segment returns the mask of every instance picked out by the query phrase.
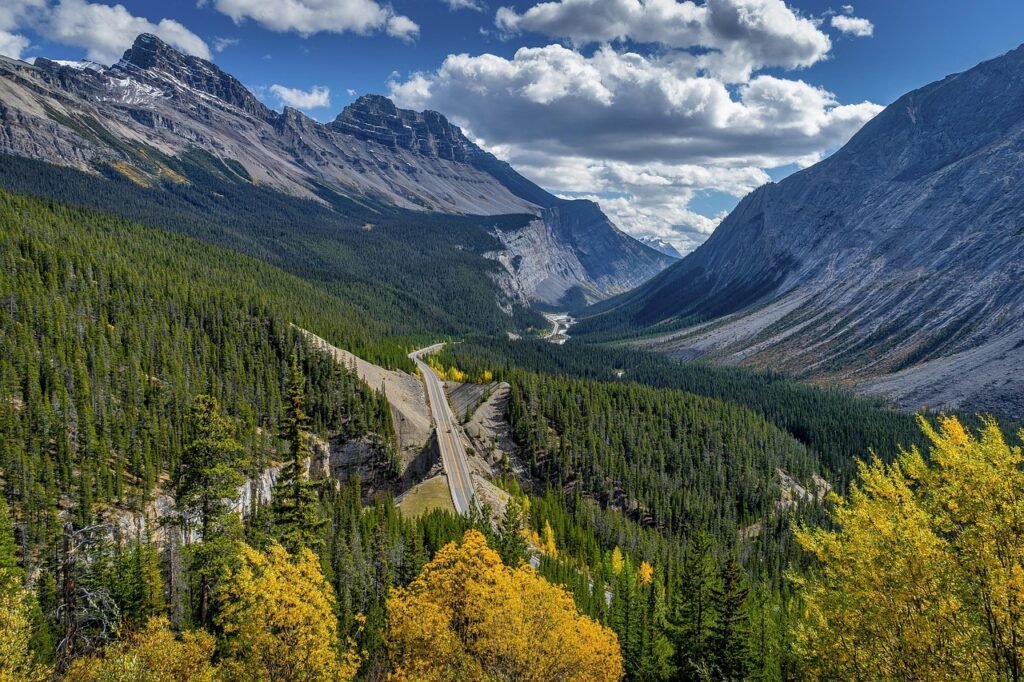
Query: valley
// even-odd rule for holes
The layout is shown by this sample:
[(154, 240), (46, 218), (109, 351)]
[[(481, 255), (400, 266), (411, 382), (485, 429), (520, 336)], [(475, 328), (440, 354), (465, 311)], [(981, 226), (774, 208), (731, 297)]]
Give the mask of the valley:
[(1024, 49), (1020, 48), (902, 96), (859, 131), (846, 145), (821, 162), (748, 195), (699, 250), (635, 290), (597, 306), (577, 325), (577, 334), (595, 340), (638, 337), (640, 346), (680, 358), (773, 369), (825, 384), (839, 382), (864, 393), (886, 395), (911, 412), (923, 408), (993, 412), (1019, 421), (1023, 416), (1020, 402), (1024, 299), (1019, 269), (1024, 247), (1018, 225), (1024, 195), (1019, 148), (1024, 128), (1017, 112), (1024, 92)]
[[(1024, 667), (1024, 526), (1024, 217), (1024, 46), (985, 60), (961, 44), (976, 65), (923, 86), (887, 64), (903, 94), (885, 108), (815, 84), (842, 76), (814, 64), (874, 37), (852, 5), (823, 13), (780, 0), (605, 3), (569, 0), (496, 9), (480, 3), (291, 2), (287, 18), (243, 3), (205, 2), (174, 17), (211, 22), (200, 37), (176, 19), (144, 20), (129, 6), (45, 0), (0, 10), (0, 677), (11, 682), (563, 681), (1018, 680)], [(442, 44), (411, 18), (429, 16), (487, 54), (449, 54), (435, 70), (413, 68)], [(104, 18), (117, 46), (74, 44), (89, 26), (75, 9)], [(346, 40), (377, 46), (354, 61)], [(864, 76), (846, 88), (883, 87)], [(364, 82), (390, 94), (359, 94)]]

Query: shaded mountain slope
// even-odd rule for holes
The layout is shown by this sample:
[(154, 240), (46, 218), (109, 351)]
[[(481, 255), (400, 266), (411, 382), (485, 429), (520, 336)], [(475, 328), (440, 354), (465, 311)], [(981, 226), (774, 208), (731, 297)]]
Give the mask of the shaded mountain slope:
[[(1024, 408), (1015, 396), (1024, 391), (1024, 377), (1018, 371), (1024, 351), (1024, 111), (1024, 47), (910, 93), (890, 105), (829, 159), (777, 183), (763, 186), (744, 199), (702, 247), (637, 290), (601, 305), (573, 331), (593, 337), (645, 335), (644, 345), (675, 355), (774, 367), (805, 377), (852, 382), (892, 395), (908, 407), (984, 407), (1020, 416)], [(988, 380), (949, 389), (968, 368), (954, 359), (970, 353), (972, 372), (983, 368)]]

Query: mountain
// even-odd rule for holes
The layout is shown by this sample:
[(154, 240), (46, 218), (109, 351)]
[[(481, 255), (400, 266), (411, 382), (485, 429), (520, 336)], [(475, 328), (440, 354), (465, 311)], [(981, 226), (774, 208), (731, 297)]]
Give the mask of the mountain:
[(641, 236), (636, 239), (642, 243), (664, 254), (676, 259), (682, 258), (682, 254), (670, 243), (661, 238), (654, 236)]
[[(593, 204), (587, 211), (586, 234), (580, 234), (575, 204), (554, 197), (476, 145), (440, 113), (400, 110), (386, 97), (366, 95), (344, 109), (335, 120), (324, 125), (289, 107), (280, 113), (267, 107), (239, 81), (210, 62), (178, 52), (153, 35), (142, 34), (118, 63), (108, 68), (91, 63), (59, 62), (37, 57), (33, 65), (0, 57), (0, 153), (17, 155), (91, 173), (116, 173), (145, 187), (186, 185), (195, 181), (193, 170), (181, 164), (201, 154), (224, 178), (324, 204), (337, 204), (337, 198), (360, 204), (423, 213), (483, 216), (529, 214), (536, 240), (495, 250), (488, 257), (509, 265), (494, 274), (506, 294), (503, 307), (537, 301), (556, 305), (569, 290), (579, 291), (591, 302), (626, 290), (666, 267), (671, 261), (619, 231)], [(533, 260), (529, 277), (521, 277), (512, 262)], [(541, 243), (550, 251), (536, 252), (523, 249)]]
[(853, 383), (861, 390), (894, 396), (904, 407), (959, 407), (1024, 415), (1024, 131), (1024, 51), (1024, 47), (905, 95), (889, 106), (831, 157), (778, 183), (765, 185), (747, 196), (699, 249), (637, 290), (598, 306), (574, 328), (574, 334), (595, 338), (638, 334), (648, 337), (642, 344), (676, 356), (771, 367), (823, 381)]

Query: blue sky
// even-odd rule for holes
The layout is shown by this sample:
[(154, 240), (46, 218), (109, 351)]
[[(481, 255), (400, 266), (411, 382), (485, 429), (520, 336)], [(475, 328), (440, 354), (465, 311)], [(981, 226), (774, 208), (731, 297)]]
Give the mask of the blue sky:
[(546, 3), (506, 0), (221, 0), (105, 3), (88, 0), (3, 0), (0, 7), (0, 52), (13, 56), (113, 60), (140, 29), (154, 31), (183, 50), (209, 57), (276, 108), (286, 99), (319, 120), (329, 120), (358, 95), (370, 92), (392, 95), (403, 106), (440, 109), (466, 128), (468, 133), (548, 188), (568, 196), (594, 196), (621, 226), (634, 233), (665, 237), (684, 250), (700, 242), (739, 197), (762, 182), (779, 178), (833, 151), (882, 106), (907, 91), (1000, 54), (1024, 42), (1024, 2), (1005, 0), (863, 0), (849, 5), (812, 0), (567, 0)]

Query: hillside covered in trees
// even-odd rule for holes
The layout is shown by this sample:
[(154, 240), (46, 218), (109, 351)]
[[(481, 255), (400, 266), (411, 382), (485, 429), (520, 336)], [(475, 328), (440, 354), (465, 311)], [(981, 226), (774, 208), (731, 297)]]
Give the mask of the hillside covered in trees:
[[(438, 510), (404, 516), (385, 486), (329, 475), (323, 444), (365, 447), (385, 480), (399, 473), (393, 418), (385, 397), (309, 341), (302, 328), (384, 366), (409, 369), (407, 337), (378, 319), (378, 310), (263, 262), (191, 238), (57, 202), (0, 192), (0, 499), (0, 678), (15, 680), (338, 680), (655, 680), (914, 679), (922, 652), (938, 651), (932, 680), (954, 665), (963, 679), (1008, 679), (1019, 666), (1020, 593), (1019, 438), (984, 420), (980, 435), (953, 419), (907, 415), (838, 390), (801, 385), (779, 375), (677, 363), (629, 349), (472, 337), (450, 344), (430, 362), (452, 379), (509, 383), (504, 415), (517, 452), (494, 482), (504, 489), (502, 508), (481, 507), (465, 518)], [(903, 595), (893, 616), (886, 595)]]

